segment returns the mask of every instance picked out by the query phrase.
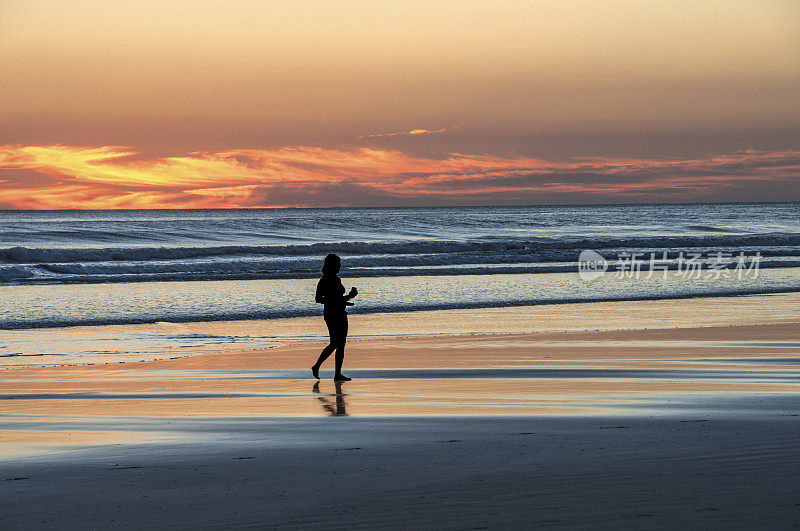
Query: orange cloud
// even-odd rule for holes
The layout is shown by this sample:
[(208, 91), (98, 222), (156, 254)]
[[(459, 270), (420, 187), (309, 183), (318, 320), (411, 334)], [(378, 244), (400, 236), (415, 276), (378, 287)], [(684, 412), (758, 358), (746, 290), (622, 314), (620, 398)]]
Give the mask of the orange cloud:
[(534, 158), (455, 154), (441, 159), (414, 156), (397, 151), (363, 148), (348, 151), (308, 147), (290, 147), (273, 150), (242, 149), (146, 159), (130, 148), (111, 146), (93, 147), (0, 145), (0, 207), (26, 209), (210, 208), (432, 204), (488, 204), (617, 202), (757, 200), (800, 200), (800, 151), (749, 151), (690, 160), (581, 158), (564, 161), (551, 161)]
[(358, 136), (359, 139), (369, 138), (397, 136), (402, 135), (413, 136), (442, 133), (449, 130), (446, 128), (435, 130), (417, 128), (412, 130), (398, 132), (388, 133), (380, 133), (364, 135)]

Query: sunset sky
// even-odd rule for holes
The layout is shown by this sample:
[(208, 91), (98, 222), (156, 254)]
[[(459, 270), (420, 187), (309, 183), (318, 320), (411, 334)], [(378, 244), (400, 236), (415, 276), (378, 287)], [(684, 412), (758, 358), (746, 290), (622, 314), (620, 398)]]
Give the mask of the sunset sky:
[(7, 1), (0, 2), (0, 208), (164, 208), (297, 206), (448, 205), (778, 200), (800, 200), (800, 1), (561, 0), (517, 1), (303, 1)]

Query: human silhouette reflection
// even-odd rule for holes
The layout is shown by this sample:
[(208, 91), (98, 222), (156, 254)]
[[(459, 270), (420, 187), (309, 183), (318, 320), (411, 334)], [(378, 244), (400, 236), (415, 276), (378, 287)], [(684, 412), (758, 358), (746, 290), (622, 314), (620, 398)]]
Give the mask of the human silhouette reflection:
[(320, 382), (318, 381), (313, 384), (312, 392), (321, 396), (316, 397), (322, 404), (323, 410), (331, 416), (347, 416), (346, 409), (346, 404), (344, 399), (345, 395), (342, 390), (342, 382), (336, 381), (334, 382), (335, 388), (335, 402), (329, 398), (329, 395), (322, 395), (319, 388)]

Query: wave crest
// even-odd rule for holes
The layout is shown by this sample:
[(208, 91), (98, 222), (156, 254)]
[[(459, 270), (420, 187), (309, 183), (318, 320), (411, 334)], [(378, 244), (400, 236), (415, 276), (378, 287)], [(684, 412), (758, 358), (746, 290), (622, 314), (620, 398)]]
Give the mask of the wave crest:
[[(793, 247), (792, 251), (800, 251), (800, 234), (788, 233), (771, 233), (755, 235), (716, 235), (694, 236), (634, 237), (623, 238), (609, 237), (588, 238), (578, 237), (569, 238), (487, 239), (467, 241), (436, 240), (385, 242), (350, 241), (284, 245), (263, 245), (154, 247), (52, 248), (11, 247), (0, 249), (0, 261), (9, 264), (47, 264), (118, 261), (134, 261), (138, 262), (197, 259), (223, 257), (297, 257), (320, 256), (332, 252), (348, 255), (449, 254), (475, 252), (488, 253), (510, 251), (543, 252), (552, 251), (552, 260), (559, 261), (560, 251), (572, 251), (586, 249), (676, 249), (734, 247)], [(566, 261), (574, 258), (565, 256)]]

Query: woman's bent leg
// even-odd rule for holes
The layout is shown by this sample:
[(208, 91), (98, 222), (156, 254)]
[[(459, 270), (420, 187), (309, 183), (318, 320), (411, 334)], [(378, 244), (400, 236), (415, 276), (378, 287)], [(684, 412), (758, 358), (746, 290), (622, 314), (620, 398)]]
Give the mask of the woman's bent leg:
[(321, 366), (324, 361), (327, 360), (334, 351), (336, 349), (336, 345), (332, 342), (326, 346), (323, 350), (319, 356), (317, 361), (314, 365), (317, 369)]
[(325, 321), (328, 328), (330, 338), (330, 342), (323, 350), (320, 354), (316, 363), (312, 367), (312, 373), (315, 378), (319, 378), (318, 371), (324, 361), (327, 360), (334, 351), (338, 343), (338, 326), (336, 326), (336, 322), (325, 316)]

